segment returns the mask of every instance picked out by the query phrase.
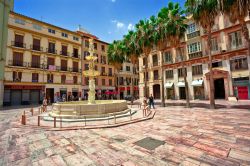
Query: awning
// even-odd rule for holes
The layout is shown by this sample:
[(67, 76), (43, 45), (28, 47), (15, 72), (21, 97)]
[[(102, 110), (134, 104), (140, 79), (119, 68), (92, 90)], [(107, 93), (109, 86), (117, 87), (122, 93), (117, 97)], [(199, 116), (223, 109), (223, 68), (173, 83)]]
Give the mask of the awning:
[(203, 80), (193, 80), (191, 84), (193, 86), (202, 86), (203, 82)]
[(168, 82), (167, 83), (166, 82), (164, 86), (166, 87), (164, 88), (172, 88), (173, 84), (173, 82)]
[(185, 83), (183, 82), (178, 82), (177, 85), (179, 87), (185, 87)]

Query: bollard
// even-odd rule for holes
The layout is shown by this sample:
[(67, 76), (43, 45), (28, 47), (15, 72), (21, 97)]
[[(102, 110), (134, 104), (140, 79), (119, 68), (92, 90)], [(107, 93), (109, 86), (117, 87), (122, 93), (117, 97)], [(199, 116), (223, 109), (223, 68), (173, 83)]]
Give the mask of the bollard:
[(54, 117), (54, 128), (56, 128), (56, 117)]
[(26, 125), (26, 117), (25, 112), (24, 110), (21, 120), (21, 124)]
[(130, 120), (132, 120), (132, 113), (130, 108)]
[(60, 128), (62, 128), (62, 117), (60, 117)]
[(40, 116), (38, 114), (38, 126), (40, 126)]

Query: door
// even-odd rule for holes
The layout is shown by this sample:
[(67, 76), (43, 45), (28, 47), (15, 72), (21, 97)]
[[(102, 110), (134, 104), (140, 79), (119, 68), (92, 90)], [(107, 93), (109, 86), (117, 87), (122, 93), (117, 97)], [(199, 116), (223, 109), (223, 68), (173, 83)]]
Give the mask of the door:
[(214, 95), (215, 99), (225, 99), (225, 91), (224, 82), (224, 78), (222, 78), (214, 80), (214, 85), (215, 91)]
[(247, 100), (248, 98), (248, 87), (246, 86), (239, 86), (237, 87), (238, 91), (238, 98), (242, 100)]
[[(154, 85), (153, 86), (153, 95), (155, 99), (160, 99), (161, 98), (160, 93), (160, 85), (158, 84)], [(151, 95), (151, 94), (150, 93), (150, 95)]]
[(179, 87), (179, 91), (180, 99), (186, 99), (186, 94), (185, 87)]
[(39, 104), (40, 95), (40, 91), (38, 90), (31, 90), (30, 97), (31, 104)]
[(46, 98), (49, 104), (50, 103), (54, 102), (54, 88), (46, 88)]
[(12, 90), (11, 93), (11, 105), (15, 105), (13, 106), (17, 105), (21, 105), (22, 97), (22, 91), (20, 90)]

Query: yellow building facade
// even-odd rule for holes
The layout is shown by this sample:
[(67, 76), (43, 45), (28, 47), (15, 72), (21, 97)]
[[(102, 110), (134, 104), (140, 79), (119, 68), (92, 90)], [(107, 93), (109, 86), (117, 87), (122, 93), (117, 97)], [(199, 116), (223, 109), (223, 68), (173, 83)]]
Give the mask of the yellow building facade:
[[(146, 95), (145, 86), (148, 90), (148, 95), (153, 94), (156, 99), (160, 99), (162, 95), (162, 88), (164, 88), (164, 93), (165, 99), (185, 99), (186, 97), (183, 73), (186, 72), (190, 99), (209, 99), (209, 77), (207, 37), (206, 31), (196, 23), (190, 16), (187, 21), (188, 26), (185, 37), (177, 47), (171, 47), (169, 43), (166, 43), (165, 49), (160, 51), (154, 48), (149, 55), (144, 55), (139, 59), (140, 79), (139, 87), (140, 91), (140, 99)], [(247, 48), (247, 44), (242, 34), (240, 25), (238, 23), (232, 24), (226, 16), (218, 15), (215, 21), (215, 25), (212, 30), (212, 64), (216, 99), (227, 99), (231, 96), (235, 96), (239, 99), (245, 100), (250, 99), (250, 57)], [(250, 22), (249, 17), (246, 18), (248, 29), (250, 29)]]
[[(7, 54), (6, 59), (4, 81), (4, 97), (3, 101), (4, 105), (17, 105), (36, 104), (41, 103), (44, 97), (46, 97), (50, 103), (65, 100), (78, 100), (79, 97), (84, 98), (85, 88), (85, 80), (88, 79), (81, 77), (82, 70), (86, 70), (85, 65), (84, 56), (88, 48), (84, 48), (85, 42), (83, 39), (85, 35), (79, 31), (75, 32), (22, 15), (17, 13), (11, 12), (9, 16), (8, 29)], [(111, 69), (111, 75), (100, 76), (105, 80), (105, 90), (110, 88), (115, 89), (114, 86), (113, 67), (107, 64), (101, 64), (99, 61), (98, 66), (98, 70), (105, 66), (105, 73), (108, 73), (110, 67)], [(106, 52), (108, 44), (97, 39), (96, 38), (98, 47), (97, 54), (101, 51), (103, 56), (106, 56)], [(104, 44), (105, 46), (105, 50), (102, 49)]]

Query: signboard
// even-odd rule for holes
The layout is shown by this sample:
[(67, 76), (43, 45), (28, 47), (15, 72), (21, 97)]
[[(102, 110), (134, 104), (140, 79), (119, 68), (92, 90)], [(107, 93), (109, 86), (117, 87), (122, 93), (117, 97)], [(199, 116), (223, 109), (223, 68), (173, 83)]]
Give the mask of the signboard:
[(49, 71), (55, 71), (56, 70), (56, 66), (54, 65), (49, 65)]

